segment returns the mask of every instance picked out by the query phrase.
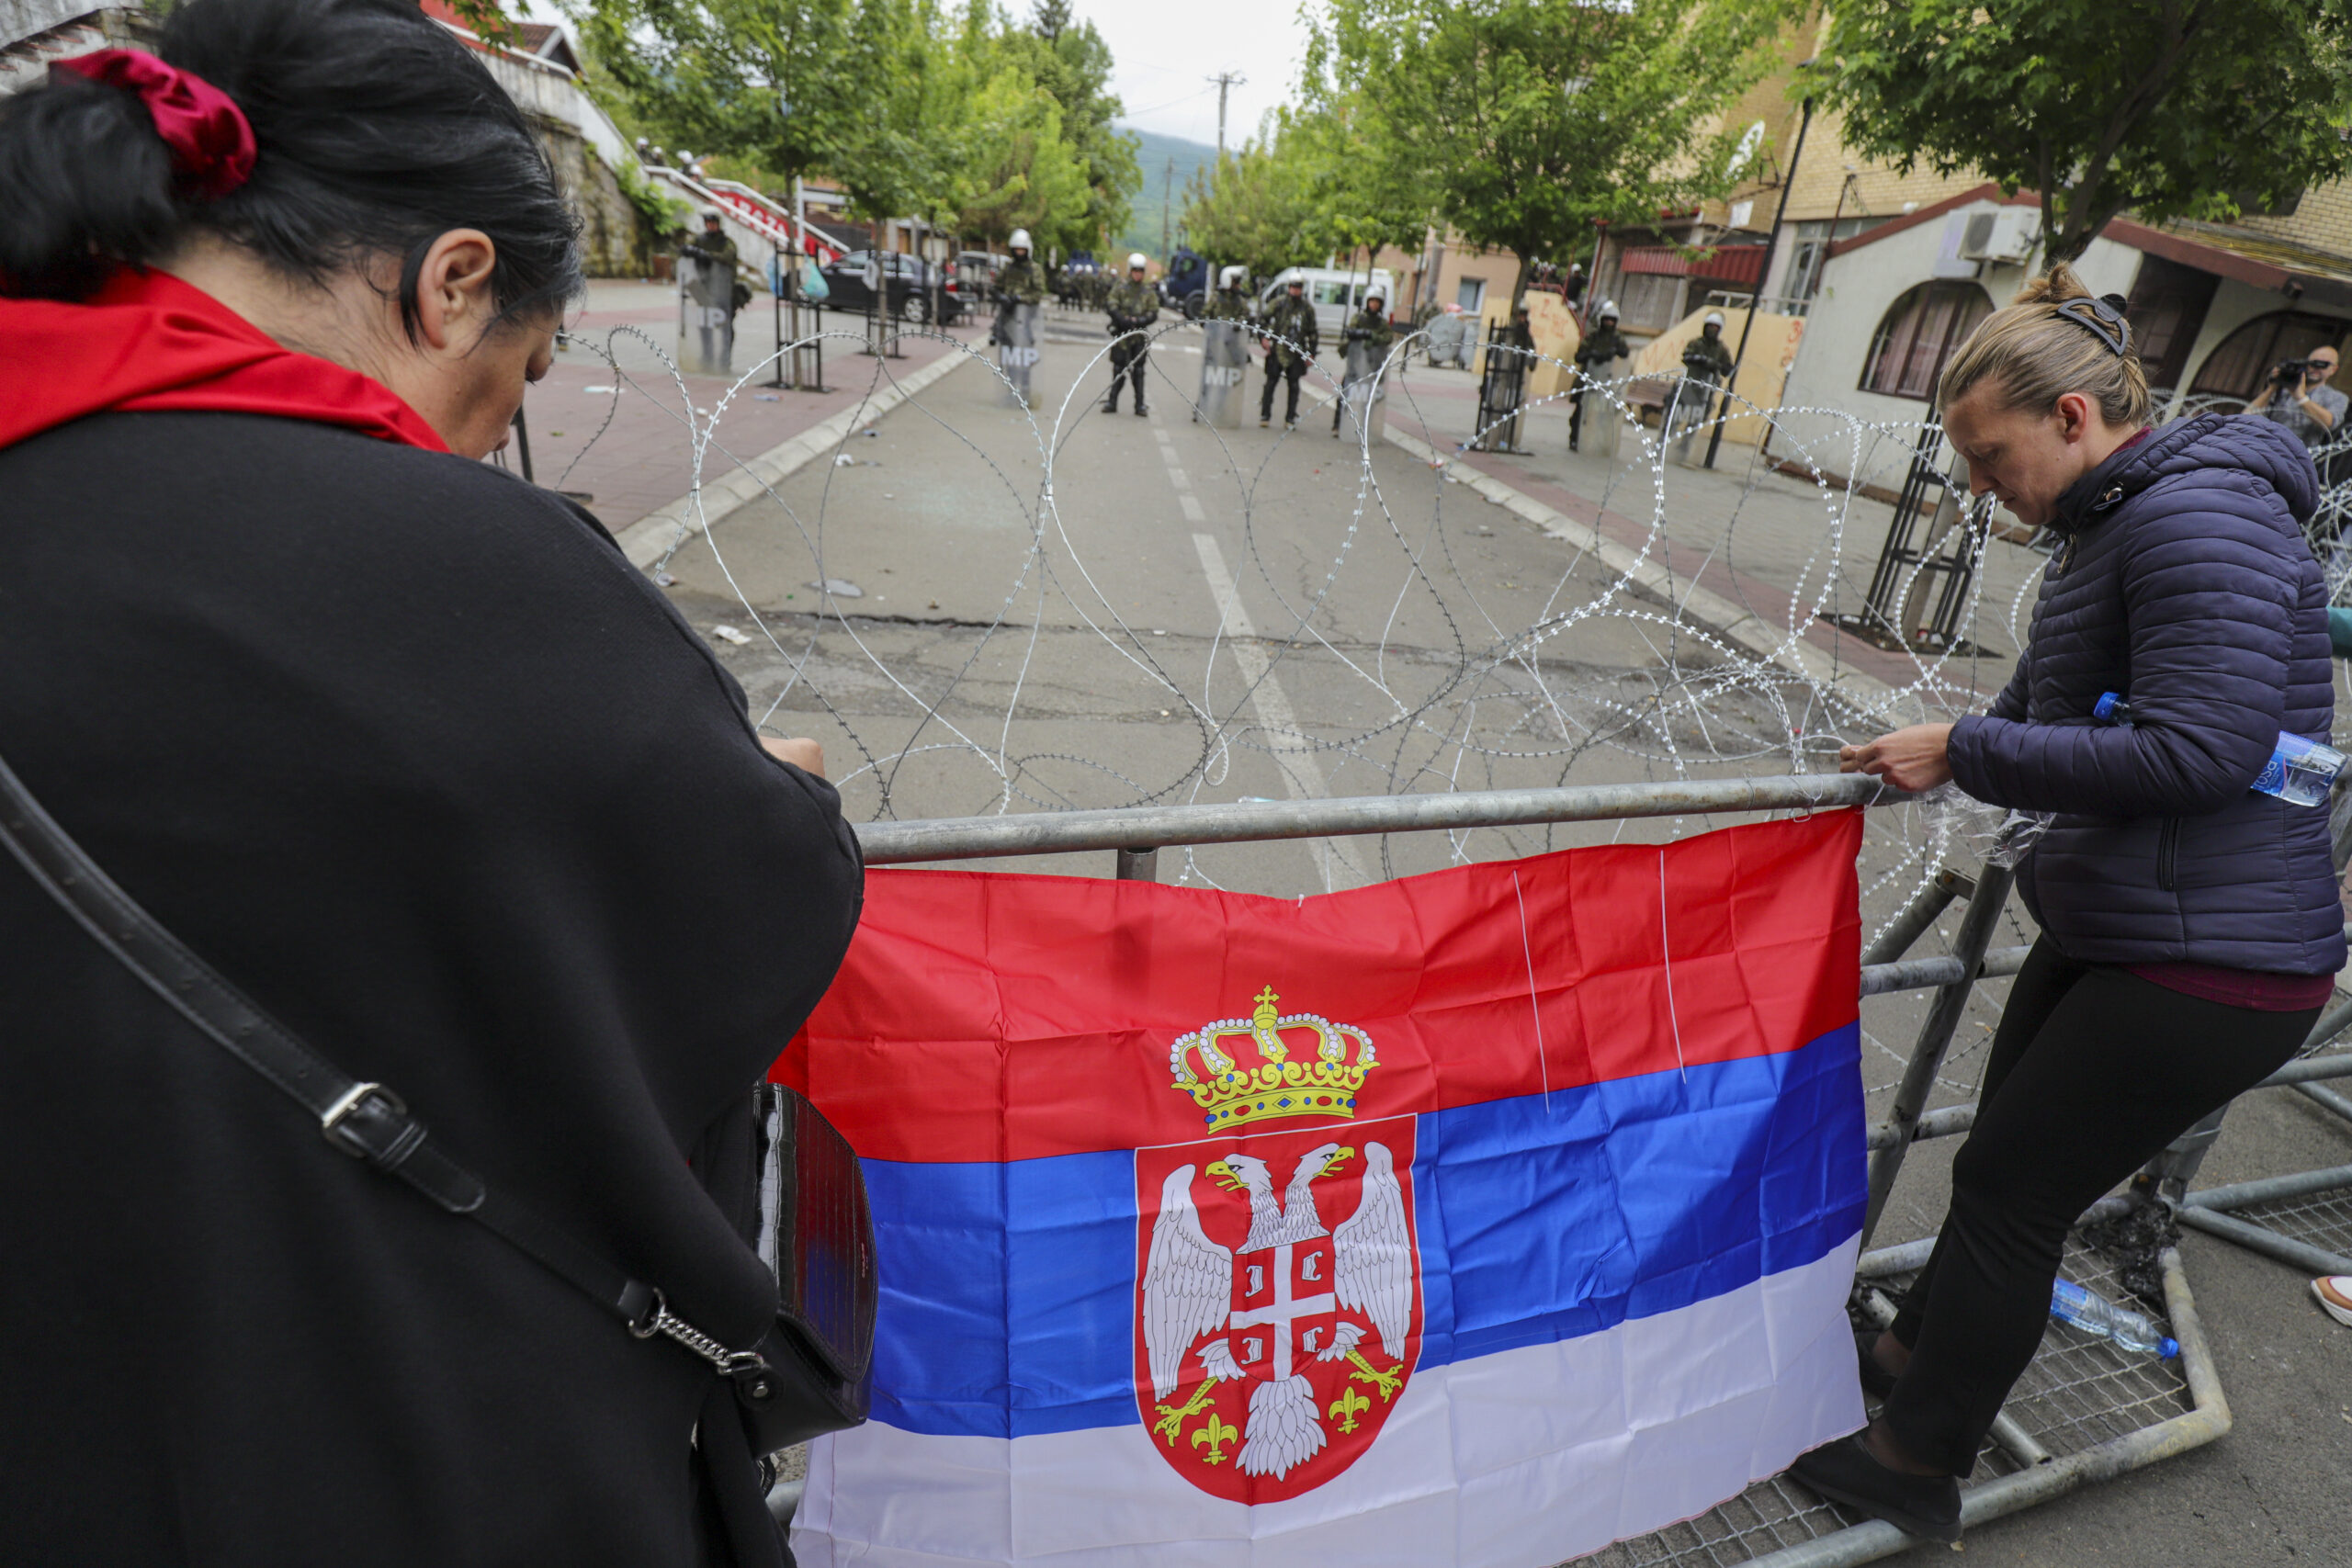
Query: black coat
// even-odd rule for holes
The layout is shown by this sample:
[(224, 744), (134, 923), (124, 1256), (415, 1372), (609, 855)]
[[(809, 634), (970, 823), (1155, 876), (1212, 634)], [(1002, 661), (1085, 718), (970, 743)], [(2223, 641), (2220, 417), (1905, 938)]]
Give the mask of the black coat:
[[(827, 986), (856, 921), (861, 863), (831, 789), (760, 750), (738, 690), (690, 629), (583, 512), (489, 467), (288, 419), (194, 412), (97, 415), (0, 453), (0, 752), (117, 881), (212, 964), (343, 1069), (397, 1089), (451, 1152), (661, 1287), (681, 1316), (732, 1344), (751, 1343), (774, 1305), (771, 1281), (735, 1228), (750, 1179), (744, 1098)], [(773, 1563), (745, 1438), (720, 1402), (695, 1444), (714, 1374), (673, 1343), (635, 1340), (603, 1310), (506, 1245), (330, 1148), (299, 1108), (168, 1011), (0, 856), (0, 1561), (7, 1563), (442, 1565)]]

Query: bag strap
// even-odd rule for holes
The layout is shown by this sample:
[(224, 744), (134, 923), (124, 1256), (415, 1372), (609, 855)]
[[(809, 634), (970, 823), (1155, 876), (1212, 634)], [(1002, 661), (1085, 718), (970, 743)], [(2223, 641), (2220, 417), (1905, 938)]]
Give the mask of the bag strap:
[(447, 1213), (474, 1220), (605, 1307), (639, 1337), (669, 1337), (732, 1378), (757, 1376), (769, 1371), (756, 1352), (733, 1351), (670, 1314), (661, 1292), (630, 1275), (520, 1201), (492, 1190), (436, 1145), (400, 1096), (385, 1085), (355, 1079), (333, 1066), (199, 959), (116, 884), (44, 809), (4, 759), (0, 761), (0, 838), (19, 863), (99, 944), (196, 1028), (312, 1115), (329, 1145), (403, 1182)]

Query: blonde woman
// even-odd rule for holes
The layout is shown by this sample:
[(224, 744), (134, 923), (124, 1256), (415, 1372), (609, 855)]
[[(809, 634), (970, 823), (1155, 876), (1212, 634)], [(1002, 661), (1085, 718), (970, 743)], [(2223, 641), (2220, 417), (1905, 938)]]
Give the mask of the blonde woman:
[(1954, 1165), (1951, 1204), (1933, 1255), (1888, 1333), (1863, 1337), (1861, 1374), (1885, 1405), (1865, 1432), (1804, 1456), (1795, 1472), (1816, 1491), (1926, 1538), (1958, 1538), (1959, 1487), (2007, 1393), (2039, 1346), (2067, 1229), (2079, 1213), (2204, 1115), (2259, 1081), (2295, 1053), (2346, 958), (2325, 812), (2252, 789), (2284, 733), (2325, 742), (2333, 721), (2325, 592), (2301, 527), (2318, 498), (2313, 467), (2294, 434), (2269, 422), (2208, 415), (2150, 430), (2146, 379), (2118, 303), (2096, 299), (2061, 265), (1980, 327), (1943, 374), (1946, 432), (1969, 466), (1972, 488), (2061, 536), (2016, 673), (1985, 716), (1902, 729), (1843, 752), (1842, 766), (1917, 790), (1951, 780), (1981, 800), (2056, 817), (2018, 870), (2018, 890), (2042, 931), (2014, 987), (1988, 1059), (1977, 1120)]

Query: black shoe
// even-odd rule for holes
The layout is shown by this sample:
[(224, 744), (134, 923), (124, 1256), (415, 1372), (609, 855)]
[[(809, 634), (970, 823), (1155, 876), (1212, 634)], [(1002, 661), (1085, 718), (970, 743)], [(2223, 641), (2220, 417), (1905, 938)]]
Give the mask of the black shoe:
[(1897, 1381), (1896, 1374), (1888, 1371), (1874, 1359), (1874, 1347), (1883, 1331), (1875, 1328), (1855, 1329), (1855, 1339), (1858, 1352), (1860, 1386), (1866, 1393), (1883, 1402), (1892, 1393)]
[(1261, 415), (1259, 426), (1261, 430), (1271, 428), (1271, 415)]
[(1148, 410), (1139, 401), (1133, 411), (1136, 417), (1146, 417)]
[(1102, 411), (1107, 414), (1115, 414), (1118, 411), (1116, 400), (1111, 400), (1102, 405)]
[(1869, 1452), (1859, 1433), (1806, 1452), (1796, 1461), (1789, 1473), (1820, 1496), (1893, 1525), (1910, 1535), (1948, 1544), (1962, 1537), (1960, 1492), (1957, 1480), (1950, 1475), (1917, 1476), (1889, 1470)]

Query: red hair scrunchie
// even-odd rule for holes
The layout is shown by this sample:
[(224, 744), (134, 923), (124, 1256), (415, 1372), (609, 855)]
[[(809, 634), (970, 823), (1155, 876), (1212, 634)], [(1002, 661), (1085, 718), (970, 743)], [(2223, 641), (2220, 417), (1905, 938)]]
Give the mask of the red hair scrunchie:
[(115, 48), (51, 62), (51, 72), (62, 71), (135, 93), (150, 113), (158, 134), (172, 152), (175, 170), (208, 199), (227, 196), (247, 181), (254, 166), (257, 148), (250, 121), (229, 96), (201, 78), (143, 52)]

